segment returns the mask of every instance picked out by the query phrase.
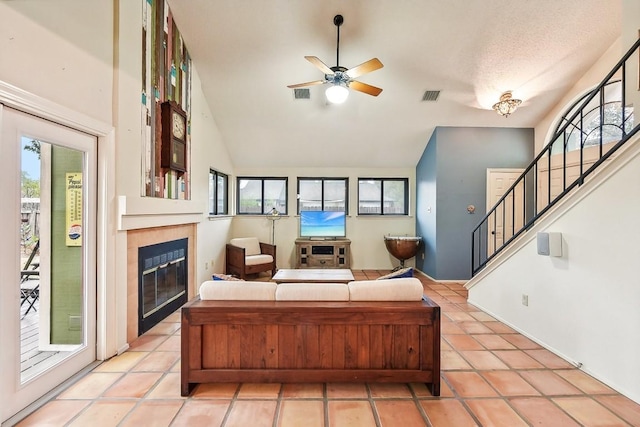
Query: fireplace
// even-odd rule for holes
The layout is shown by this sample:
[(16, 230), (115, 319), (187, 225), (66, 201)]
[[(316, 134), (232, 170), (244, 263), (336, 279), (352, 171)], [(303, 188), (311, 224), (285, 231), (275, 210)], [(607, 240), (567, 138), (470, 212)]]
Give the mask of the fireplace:
[(143, 334), (187, 302), (188, 298), (188, 238), (175, 240), (146, 246), (138, 247), (138, 335)]

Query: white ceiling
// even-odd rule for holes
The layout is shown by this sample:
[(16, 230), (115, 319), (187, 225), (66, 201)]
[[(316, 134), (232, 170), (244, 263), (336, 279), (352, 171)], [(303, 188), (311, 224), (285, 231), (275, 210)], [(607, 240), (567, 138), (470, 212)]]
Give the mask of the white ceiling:
[[(202, 88), (236, 167), (408, 167), (415, 166), (436, 126), (533, 127), (621, 34), (621, 0), (226, 0), (169, 0), (170, 7), (201, 79)], [(336, 65), (336, 29), (332, 19), (337, 13), (345, 16), (340, 31), (340, 65), (348, 69), (377, 56), (385, 67), (360, 77), (361, 81), (384, 89), (377, 98), (353, 90), (343, 105), (327, 105), (324, 96), (325, 85), (311, 87), (311, 100), (296, 100), (287, 85), (322, 79), (324, 75), (303, 56), (317, 56), (330, 67)], [(517, 113), (505, 119), (490, 108), (507, 89), (524, 101)], [(424, 90), (441, 90), (438, 102), (421, 102)]]

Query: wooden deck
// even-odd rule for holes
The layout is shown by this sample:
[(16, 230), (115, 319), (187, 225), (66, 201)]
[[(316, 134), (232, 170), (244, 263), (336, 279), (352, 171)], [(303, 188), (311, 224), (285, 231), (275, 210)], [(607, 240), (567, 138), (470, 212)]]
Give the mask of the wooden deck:
[(21, 376), (23, 381), (47, 369), (53, 364), (58, 362), (62, 356), (59, 351), (41, 351), (38, 349), (39, 333), (39, 315), (40, 301), (37, 299), (34, 305), (35, 310), (32, 308), (27, 314), (28, 304), (24, 303), (21, 307), (20, 313), (21, 319), (21, 333), (20, 337), (21, 347)]

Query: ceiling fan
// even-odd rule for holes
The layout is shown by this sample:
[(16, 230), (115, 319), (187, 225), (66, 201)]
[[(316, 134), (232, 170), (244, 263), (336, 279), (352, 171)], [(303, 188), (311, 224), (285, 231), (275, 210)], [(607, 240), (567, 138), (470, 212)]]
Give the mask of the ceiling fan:
[(355, 67), (348, 69), (339, 65), (339, 56), (340, 26), (344, 23), (343, 15), (336, 15), (333, 20), (337, 28), (336, 66), (329, 67), (317, 57), (313, 56), (305, 56), (305, 58), (319, 69), (325, 74), (324, 79), (286, 86), (293, 89), (308, 86), (319, 85), (329, 83), (331, 86), (327, 89), (326, 94), (328, 101), (334, 103), (341, 103), (345, 101), (349, 93), (348, 88), (373, 96), (378, 96), (382, 91), (382, 89), (368, 84), (357, 81), (355, 79), (367, 73), (374, 71), (383, 67), (383, 64), (376, 58), (371, 59)]

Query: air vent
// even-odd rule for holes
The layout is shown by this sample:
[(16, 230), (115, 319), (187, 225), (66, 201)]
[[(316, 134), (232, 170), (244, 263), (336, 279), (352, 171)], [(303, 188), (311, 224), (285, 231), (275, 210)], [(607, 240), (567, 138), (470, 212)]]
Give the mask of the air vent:
[(310, 99), (310, 90), (306, 88), (296, 88), (292, 91), (294, 91), (294, 99)]
[(434, 102), (438, 99), (440, 92), (439, 90), (426, 90), (423, 95), (422, 100), (423, 101), (430, 102)]

